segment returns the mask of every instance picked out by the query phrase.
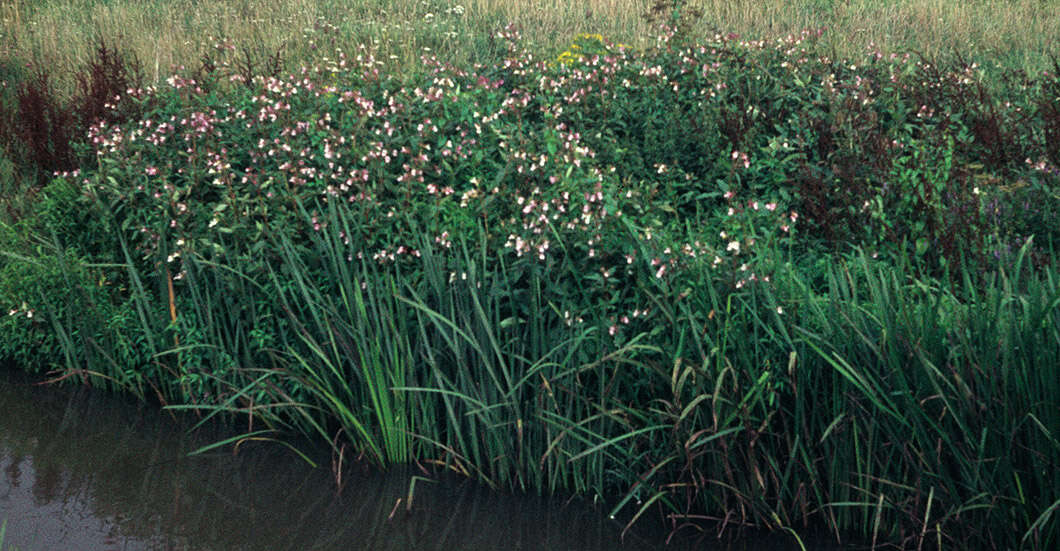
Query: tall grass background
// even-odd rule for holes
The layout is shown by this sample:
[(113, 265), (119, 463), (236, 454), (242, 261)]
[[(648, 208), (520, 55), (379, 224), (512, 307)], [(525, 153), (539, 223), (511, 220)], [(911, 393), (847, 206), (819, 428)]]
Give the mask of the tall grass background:
[[(493, 28), (508, 21), (535, 31), (528, 42), (539, 53), (570, 42), (577, 33), (594, 32), (639, 48), (650, 44), (657, 30), (641, 16), (653, 6), (647, 0), (554, 0), (546, 2), (486, 0), (455, 2), (436, 0), (367, 0), (360, 2), (329, 0), (238, 0), (206, 3), (189, 0), (151, 0), (140, 2), (113, 2), (98, 0), (5, 0), (0, 8), (0, 42), (9, 61), (51, 67), (56, 75), (71, 75), (92, 59), (97, 36), (113, 37), (143, 65), (149, 83), (160, 83), (178, 67), (195, 67), (205, 53), (222, 44), (237, 47), (240, 60), (266, 65), (268, 58), (282, 59), (289, 69), (305, 64), (337, 46), (351, 52), (362, 43), (377, 43), (390, 72), (414, 70), (425, 48), (457, 64), (495, 61), (503, 52), (489, 37)], [(1060, 2), (1053, 0), (974, 1), (957, 3), (940, 0), (798, 0), (791, 2), (768, 2), (703, 0), (674, 5), (701, 16), (690, 24), (693, 35), (703, 39), (717, 32), (735, 32), (749, 39), (771, 39), (809, 28), (827, 27), (827, 45), (840, 57), (858, 57), (870, 44), (885, 53), (915, 51), (934, 59), (959, 53), (974, 59), (990, 59), (1032, 72), (1049, 68), (1048, 48), (1060, 41)]]

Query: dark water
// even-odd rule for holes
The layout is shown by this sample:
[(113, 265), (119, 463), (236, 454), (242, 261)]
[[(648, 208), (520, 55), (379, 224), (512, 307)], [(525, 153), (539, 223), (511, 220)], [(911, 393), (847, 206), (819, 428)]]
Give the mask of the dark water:
[(619, 540), (622, 526), (584, 502), (497, 493), (466, 481), (417, 480), (410, 510), (406, 508), (412, 476), (422, 473), (372, 471), (365, 468), (345, 471), (342, 493), (337, 492), (334, 476), (326, 461), (315, 469), (278, 444), (258, 444), (190, 457), (186, 454), (212, 441), (218, 434), (188, 433), (187, 425), (152, 406), (140, 406), (99, 391), (39, 387), (0, 369), (0, 522), (7, 522), (3, 550), (294, 550), (513, 550), (798, 549), (790, 539), (779, 536), (725, 543), (712, 538), (664, 544), (665, 532), (642, 531)]

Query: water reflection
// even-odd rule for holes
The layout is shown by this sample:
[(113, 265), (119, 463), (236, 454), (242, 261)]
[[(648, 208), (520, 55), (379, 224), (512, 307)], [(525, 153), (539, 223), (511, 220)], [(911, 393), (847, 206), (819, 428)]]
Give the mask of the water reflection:
[[(227, 452), (186, 458), (186, 453), (208, 442), (211, 434), (186, 434), (185, 425), (148, 406), (136, 405), (100, 392), (35, 387), (0, 371), (0, 520), (7, 519), (6, 547), (14, 546), (21, 550), (259, 550), (303, 549), (368, 550), (647, 550), (661, 547), (661, 536), (618, 538), (621, 526), (584, 504), (562, 500), (498, 494), (468, 483), (417, 481), (411, 509), (406, 511), (410, 473), (347, 472), (343, 493), (337, 494), (328, 468), (313, 469), (278, 445), (243, 447), (237, 456)], [(668, 548), (729, 549), (740, 546), (683, 544)], [(754, 545), (761, 549), (778, 549), (779, 540)]]

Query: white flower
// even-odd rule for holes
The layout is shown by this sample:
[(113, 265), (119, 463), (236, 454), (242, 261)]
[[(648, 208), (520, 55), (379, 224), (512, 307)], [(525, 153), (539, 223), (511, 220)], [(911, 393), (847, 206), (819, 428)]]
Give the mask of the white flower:
[(726, 250), (729, 251), (733, 251), (737, 253), (739, 253), (740, 247), (740, 245), (738, 241), (732, 241), (728, 243)]

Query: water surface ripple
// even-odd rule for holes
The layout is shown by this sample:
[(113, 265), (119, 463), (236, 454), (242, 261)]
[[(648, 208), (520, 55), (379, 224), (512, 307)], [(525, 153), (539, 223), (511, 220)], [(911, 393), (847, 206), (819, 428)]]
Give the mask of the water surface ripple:
[[(153, 406), (137, 404), (100, 391), (34, 386), (26, 378), (0, 370), (0, 520), (8, 523), (3, 549), (92, 551), (97, 550), (519, 550), (636, 551), (662, 548), (664, 534), (636, 534), (620, 539), (621, 525), (584, 502), (491, 492), (471, 482), (417, 480), (411, 508), (406, 509), (412, 473), (398, 469), (383, 473), (362, 468), (345, 471), (342, 493), (337, 492), (334, 477), (326, 464), (314, 469), (280, 445), (260, 444), (189, 457), (187, 453), (212, 441), (219, 433), (208, 430), (188, 434), (189, 422), (176, 419)], [(666, 549), (790, 549), (787, 541), (769, 539), (737, 544), (713, 541), (668, 545)]]

